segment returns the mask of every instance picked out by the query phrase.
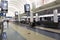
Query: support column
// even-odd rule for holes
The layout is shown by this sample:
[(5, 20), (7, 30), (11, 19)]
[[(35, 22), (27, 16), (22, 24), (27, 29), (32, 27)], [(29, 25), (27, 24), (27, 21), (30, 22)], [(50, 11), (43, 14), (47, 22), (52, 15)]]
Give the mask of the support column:
[(33, 22), (33, 13), (31, 11), (30, 16), (30, 22)]
[(39, 18), (38, 13), (36, 13), (36, 22), (40, 21)]
[(15, 20), (18, 21), (18, 11), (15, 11)]
[(27, 17), (27, 23), (28, 21), (28, 15)]
[(20, 15), (19, 13), (18, 17), (19, 23), (20, 21)]
[(54, 22), (57, 23), (58, 23), (58, 10), (56, 9), (53, 11), (54, 15)]
[(53, 11), (54, 15), (54, 28), (58, 28), (58, 10), (56, 9)]
[(29, 16), (30, 12), (26, 12), (27, 16), (27, 23), (29, 23), (28, 17), (30, 16), (30, 14)]

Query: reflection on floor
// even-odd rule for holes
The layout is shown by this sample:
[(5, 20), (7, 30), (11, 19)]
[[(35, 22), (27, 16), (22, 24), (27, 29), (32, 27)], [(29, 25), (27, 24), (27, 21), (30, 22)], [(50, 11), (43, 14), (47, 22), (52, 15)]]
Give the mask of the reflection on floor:
[[(60, 32), (59, 34), (60, 30), (59, 29), (55, 29), (47, 28), (39, 27), (39, 26), (32, 28), (28, 25), (24, 24), (20, 24), (19, 26), (21, 27), (21, 26), (30, 30), (38, 33), (42, 34), (51, 38), (53, 38), (57, 40), (60, 40)], [(17, 25), (19, 24), (14, 23)]]
[[(47, 32), (39, 30), (30, 28), (28, 26), (28, 28), (24, 26), (23, 28), (23, 26), (19, 26), (15, 24), (12, 23), (10, 24), (14, 26), (12, 28), (20, 34), (27, 40), (57, 40), (55, 38), (47, 36), (48, 35), (44, 35), (47, 33), (49, 35), (51, 35), (51, 33), (49, 34)], [(42, 32), (40, 33), (38, 33), (38, 31)], [(45, 33), (45, 34), (41, 34), (44, 33)], [(37, 31), (37, 32), (36, 33), (36, 31)], [(53, 36), (54, 36), (54, 35), (53, 34)]]
[(13, 26), (10, 24), (9, 23), (9, 27), (7, 29), (7, 40), (25, 40), (25, 38), (24, 38), (17, 32), (10, 27), (15, 27)]

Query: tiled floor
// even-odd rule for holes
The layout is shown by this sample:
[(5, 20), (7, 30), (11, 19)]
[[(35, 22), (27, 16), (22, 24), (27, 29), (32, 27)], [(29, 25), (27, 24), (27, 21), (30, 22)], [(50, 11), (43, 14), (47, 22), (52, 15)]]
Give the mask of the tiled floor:
[(7, 29), (7, 33), (6, 31), (7, 35), (7, 40), (25, 40), (24, 36), (23, 38), (22, 36), (23, 35), (21, 35), (13, 29), (10, 27), (15, 27), (10, 24), (9, 25)]
[[(44, 28), (40, 28), (38, 27), (38, 28), (30, 28), (29, 26), (23, 25), (22, 27), (21, 25), (17, 25), (11, 22), (9, 24), (7, 29), (7, 32), (6, 33), (7, 33), (7, 40), (60, 40), (60, 34), (53, 33), (45, 30), (43, 30)], [(48, 30), (50, 30), (49, 28)], [(45, 28), (45, 29), (47, 29)], [(52, 30), (54, 30), (52, 29)], [(39, 28), (39, 29), (38, 28)], [(42, 29), (42, 30), (41, 29)]]
[(27, 29), (38, 33), (49, 37), (52, 38), (57, 39), (55, 40), (60, 40), (60, 32), (59, 34), (60, 30), (58, 29), (46, 28), (38, 26), (37, 26), (33, 28), (32, 29), (29, 25), (23, 24), (19, 24), (21, 25), (17, 24), (14, 24), (17, 25), (21, 26), (19, 27), (23, 26), (22, 27)]
[[(27, 28), (20, 26), (16, 25), (12, 23), (10, 24), (14, 26), (12, 28), (25, 38), (27, 40), (56, 40), (56, 39), (42, 34), (37, 32), (35, 32)], [(41, 31), (41, 32), (45, 33), (42, 31)], [(38, 31), (37, 29), (36, 31)]]

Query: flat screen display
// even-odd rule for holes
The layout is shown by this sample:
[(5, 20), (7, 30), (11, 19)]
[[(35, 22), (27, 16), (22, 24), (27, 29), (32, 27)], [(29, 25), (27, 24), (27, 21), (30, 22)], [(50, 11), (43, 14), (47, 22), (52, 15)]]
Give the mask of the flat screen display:
[(5, 11), (8, 7), (8, 1), (2, 1), (2, 5), (1, 3), (2, 9), (5, 9)]
[(31, 11), (30, 10), (30, 4), (25, 4), (24, 6), (25, 12)]
[(15, 15), (18, 15), (18, 12), (16, 10)]

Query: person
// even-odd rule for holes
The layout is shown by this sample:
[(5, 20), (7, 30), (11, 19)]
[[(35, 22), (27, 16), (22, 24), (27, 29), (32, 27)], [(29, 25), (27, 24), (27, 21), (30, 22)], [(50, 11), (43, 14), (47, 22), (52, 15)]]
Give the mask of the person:
[(9, 20), (7, 20), (7, 28), (9, 25)]
[(6, 32), (7, 26), (7, 21), (5, 19), (3, 22), (3, 30), (4, 28), (3, 32)]
[(33, 28), (34, 28), (36, 24), (34, 23), (37, 21), (33, 20), (32, 27)]
[(9, 21), (10, 20), (7, 20), (7, 24)]

